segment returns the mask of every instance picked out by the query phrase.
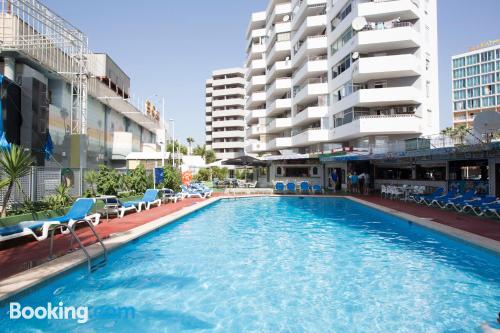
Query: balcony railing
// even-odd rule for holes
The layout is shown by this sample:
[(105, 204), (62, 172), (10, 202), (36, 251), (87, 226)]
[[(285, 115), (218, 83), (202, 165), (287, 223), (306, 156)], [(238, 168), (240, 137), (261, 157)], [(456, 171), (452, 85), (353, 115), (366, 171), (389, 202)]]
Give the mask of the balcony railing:
[(294, 97), (301, 91), (306, 87), (311, 84), (315, 84), (328, 83), (328, 79), (325, 75), (325, 77), (315, 78), (310, 78), (305, 81), (302, 85), (294, 87), (294, 91), (293, 95)]
[(326, 35), (317, 35), (313, 36), (308, 36), (305, 40), (301, 41), (298, 42), (294, 47), (294, 55), (296, 55), (300, 50), (305, 43), (312, 39), (321, 38), (326, 38)]
[(412, 27), (415, 25), (411, 22), (406, 21), (402, 22), (398, 22), (394, 21), (395, 22), (371, 22), (366, 25), (362, 30), (363, 31), (381, 30), (385, 30), (404, 27)]

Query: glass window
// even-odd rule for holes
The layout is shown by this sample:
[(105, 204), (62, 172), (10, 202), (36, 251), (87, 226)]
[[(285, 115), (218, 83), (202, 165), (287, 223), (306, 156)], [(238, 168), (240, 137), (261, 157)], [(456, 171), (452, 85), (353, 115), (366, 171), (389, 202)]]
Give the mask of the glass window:
[(481, 53), (481, 61), (484, 62), (494, 60), (495, 56), (495, 51), (493, 50), (491, 51), (489, 51)]
[(453, 60), (453, 68), (457, 68), (465, 66), (465, 58), (463, 57), (462, 58), (454, 59)]
[(467, 97), (470, 98), (479, 97), (481, 93), (481, 89), (478, 87), (476, 88), (467, 89)]
[(495, 97), (485, 97), (487, 98), (482, 98), (482, 106), (485, 107), (489, 107), (494, 106), (496, 105), (496, 101)]
[(494, 95), (495, 93), (495, 85), (491, 84), (489, 84), (482, 87), (482, 94), (483, 96)]
[(466, 57), (466, 64), (469, 65), (477, 64), (479, 61), (479, 54), (475, 54)]
[(352, 1), (349, 1), (349, 3), (345, 5), (331, 22), (331, 31), (335, 30), (336, 28), (344, 19), (346, 17), (351, 13), (352, 9)]
[(466, 97), (466, 90), (458, 90), (460, 91), (455, 91), (454, 94), (454, 99), (457, 100), (465, 99)]
[(472, 76), (480, 74), (480, 66), (478, 65), (474, 65), (476, 66), (467, 67), (467, 76)]
[(478, 98), (476, 99), (471, 99), (467, 101), (467, 107), (470, 109), (476, 108), (480, 108), (481, 104), (480, 99)]
[(495, 82), (495, 74), (486, 74), (488, 75), (483, 75), (482, 78), (482, 84), (486, 84)]
[(454, 105), (454, 111), (458, 111), (465, 110), (466, 108), (466, 101), (462, 101), (458, 102), (455, 102)]
[(463, 69), (457, 69), (453, 71), (453, 78), (460, 78), (465, 77), (466, 72), (465, 69), (466, 68), (461, 68)]
[(335, 54), (335, 53), (339, 50), (353, 37), (355, 33), (351, 26), (336, 40), (336, 41), (332, 43), (331, 47), (331, 55)]
[(332, 79), (336, 78), (339, 75), (345, 71), (350, 67), (351, 63), (351, 56), (350, 54), (347, 56), (338, 63), (338, 64), (333, 67), (332, 68)]
[(462, 79), (458, 80), (454, 80), (453, 83), (453, 87), (454, 89), (458, 89), (465, 88), (466, 86), (466, 81), (465, 79)]
[(490, 63), (485, 63), (481, 65), (481, 71), (482, 73), (486, 73), (493, 72), (495, 69), (495, 62), (488, 62)]
[(467, 87), (472, 87), (480, 85), (480, 76), (474, 76), (476, 77), (467, 78)]

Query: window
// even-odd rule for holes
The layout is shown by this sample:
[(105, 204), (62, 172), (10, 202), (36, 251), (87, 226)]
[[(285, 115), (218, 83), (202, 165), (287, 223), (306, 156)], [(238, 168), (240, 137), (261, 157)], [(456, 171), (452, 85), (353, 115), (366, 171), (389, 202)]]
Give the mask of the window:
[(493, 72), (495, 69), (495, 62), (488, 62), (490, 63), (485, 63), (481, 65), (481, 73), (486, 73)]
[(276, 175), (277, 175), (281, 176), (282, 174), (282, 169), (279, 165), (276, 170)]
[(307, 167), (286, 167), (285, 170), (285, 177), (295, 177), (293, 178), (302, 177), (309, 177), (309, 168)]
[(336, 65), (337, 66), (332, 67), (332, 79), (336, 78), (339, 75), (345, 71), (350, 67), (351, 63), (351, 55), (349, 54)]
[(454, 111), (458, 111), (465, 110), (466, 108), (466, 101), (462, 101), (458, 102), (455, 102), (454, 105)]
[(494, 106), (496, 105), (496, 101), (495, 97), (485, 97), (487, 98), (482, 98), (482, 100), (481, 102), (483, 107), (489, 107)]
[(374, 86), (372, 86), (376, 89), (385, 88), (387, 85), (387, 81), (376, 81), (378, 82), (374, 82)]
[(331, 55), (335, 54), (340, 49), (354, 36), (355, 32), (352, 28), (353, 27), (349, 27), (336, 41), (332, 43), (330, 47), (331, 51)]
[(471, 99), (467, 101), (467, 107), (470, 109), (476, 108), (480, 108), (481, 105), (480, 100), (479, 98), (475, 99)]
[(480, 66), (478, 65), (474, 65), (476, 66), (467, 67), (467, 76), (472, 76), (480, 74)]
[(458, 89), (465, 88), (466, 86), (466, 81), (465, 79), (462, 79), (458, 80), (454, 80), (453, 83), (453, 87), (454, 89)]
[(481, 53), (481, 61), (484, 62), (494, 60), (495, 56), (495, 51), (491, 50), (493, 51), (489, 51)]
[(478, 76), (474, 76), (476, 77), (467, 78), (467, 87), (472, 87), (480, 85), (480, 77)]
[(479, 54), (475, 54), (466, 57), (466, 63), (467, 65), (471, 65), (479, 63)]
[(467, 96), (468, 98), (472, 98), (479, 97), (481, 93), (481, 89), (479, 87), (475, 88), (467, 89)]
[[(455, 91), (454, 94), (454, 99), (457, 100), (466, 99), (466, 90), (458, 90), (460, 91)], [(471, 90), (473, 89), (468, 89)]]
[(331, 31), (334, 31), (336, 28), (344, 19), (346, 17), (351, 13), (352, 9), (352, 1), (349, 1), (340, 11), (331, 22)]
[(482, 84), (487, 84), (495, 82), (495, 75), (493, 74), (486, 74), (488, 75), (483, 75), (481, 78)]
[(453, 60), (453, 68), (455, 69), (460, 67), (464, 67), (465, 65), (465, 59), (463, 56), (462, 58), (454, 59)]
[(461, 68), (463, 69), (457, 69), (453, 71), (453, 78), (461, 78), (465, 77), (465, 73), (466, 74), (465, 68)]
[(495, 85), (489, 84), (482, 87), (482, 95), (485, 96), (491, 95), (495, 94)]
[(429, 98), (431, 94), (430, 89), (431, 91), (430, 86), (430, 81), (426, 81), (426, 94), (427, 98)]
[(318, 175), (318, 166), (317, 168), (316, 166), (312, 168), (312, 173), (314, 176)]

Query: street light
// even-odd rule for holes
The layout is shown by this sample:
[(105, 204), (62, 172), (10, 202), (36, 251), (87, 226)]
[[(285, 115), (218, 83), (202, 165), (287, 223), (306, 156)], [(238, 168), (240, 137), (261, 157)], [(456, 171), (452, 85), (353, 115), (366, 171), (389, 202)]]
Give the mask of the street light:
[(174, 133), (175, 129), (174, 125), (174, 121), (173, 119), (169, 119), (170, 124), (171, 122), (172, 138), (172, 167), (175, 167), (175, 156), (174, 158), (175, 152), (175, 148)]

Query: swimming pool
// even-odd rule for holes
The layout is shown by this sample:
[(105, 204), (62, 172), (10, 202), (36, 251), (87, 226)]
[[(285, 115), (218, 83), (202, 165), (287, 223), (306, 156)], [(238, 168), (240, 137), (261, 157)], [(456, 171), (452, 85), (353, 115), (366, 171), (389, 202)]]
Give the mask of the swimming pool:
[(91, 275), (82, 267), (44, 285), (14, 301), (34, 307), (48, 303), (90, 307), (89, 321), (81, 325), (74, 320), (7, 320), (8, 303), (1, 308), (0, 325), (2, 332), (46, 331), (57, 332), (77, 331), (162, 332), (412, 332), (473, 332), (481, 322), (495, 318), (500, 302), (500, 257), (346, 199), (334, 198), (265, 197), (220, 201), (111, 253), (109, 264)]

